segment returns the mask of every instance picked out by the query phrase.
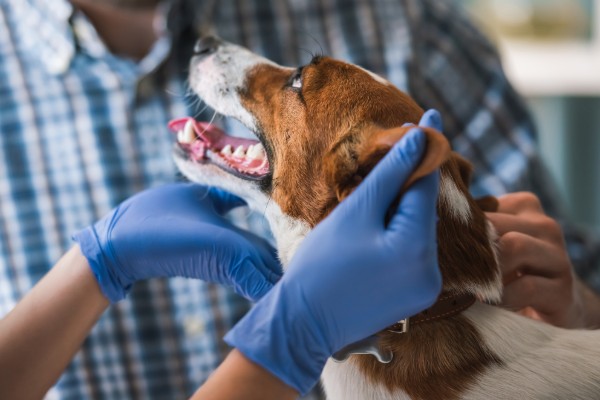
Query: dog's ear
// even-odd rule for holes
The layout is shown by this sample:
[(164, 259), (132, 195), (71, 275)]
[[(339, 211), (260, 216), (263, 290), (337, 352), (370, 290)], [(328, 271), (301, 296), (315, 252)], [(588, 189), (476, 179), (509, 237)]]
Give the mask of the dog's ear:
[(467, 188), (469, 187), (471, 180), (473, 172), (473, 165), (463, 157), (455, 153), (454, 157), (461, 179)]
[[(410, 130), (415, 126), (404, 126), (395, 128), (373, 131), (366, 135), (364, 140), (354, 146), (350, 146), (347, 141), (336, 149), (339, 155), (339, 151), (344, 151), (348, 153), (345, 157), (336, 157), (338, 165), (328, 170), (336, 172), (330, 181), (334, 183), (338, 202), (347, 197), (394, 145), (398, 141)], [(441, 133), (431, 128), (419, 127), (426, 135), (426, 149), (419, 164), (401, 188), (401, 193), (418, 179), (427, 175), (437, 168), (449, 157), (451, 152), (449, 142)], [(347, 165), (339, 165), (339, 159), (346, 160), (346, 164), (353, 164), (351, 168)], [(340, 176), (345, 172), (345, 176)]]

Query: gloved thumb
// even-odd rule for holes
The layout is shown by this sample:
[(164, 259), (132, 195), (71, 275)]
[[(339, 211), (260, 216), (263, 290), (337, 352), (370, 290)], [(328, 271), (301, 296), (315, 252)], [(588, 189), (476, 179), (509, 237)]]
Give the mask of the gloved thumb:
[(441, 116), (437, 110), (433, 109), (429, 109), (424, 113), (419, 122), (419, 126), (428, 127), (435, 129), (441, 132), (443, 127), (442, 122)]
[(395, 213), (388, 225), (388, 231), (404, 233), (408, 230), (415, 229), (424, 232), (429, 226), (433, 241), (435, 238), (435, 228), (437, 220), (436, 206), (439, 187), (439, 171), (436, 171), (418, 180), (408, 188), (402, 197)]
[(384, 222), (386, 213), (391, 204), (398, 194), (400, 189), (417, 166), (421, 159), (426, 146), (426, 138), (424, 132), (416, 128), (411, 130), (397, 142), (378, 164), (372, 170), (365, 179), (349, 197), (338, 206), (352, 215), (360, 215), (365, 218), (372, 221)]

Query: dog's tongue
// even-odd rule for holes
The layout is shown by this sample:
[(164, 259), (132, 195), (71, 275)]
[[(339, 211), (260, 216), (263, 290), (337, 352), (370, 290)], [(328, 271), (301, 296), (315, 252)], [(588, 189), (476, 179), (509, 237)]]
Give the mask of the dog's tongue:
[(269, 171), (269, 163), (262, 144), (258, 141), (230, 136), (215, 126), (205, 122), (199, 122), (192, 118), (187, 117), (171, 121), (168, 126), (171, 131), (176, 134), (179, 146), (184, 149), (192, 160), (199, 161), (204, 161), (208, 159), (221, 165), (225, 165), (243, 175), (254, 179), (267, 175)]
[(185, 132), (185, 127), (189, 120), (197, 137), (202, 141), (204, 146), (209, 149), (219, 151), (229, 144), (234, 149), (241, 145), (245, 147), (259, 143), (258, 141), (254, 140), (235, 137), (227, 135), (224, 131), (212, 124), (205, 122), (200, 122), (190, 117), (186, 117), (170, 121), (168, 125), (169, 129), (174, 133)]

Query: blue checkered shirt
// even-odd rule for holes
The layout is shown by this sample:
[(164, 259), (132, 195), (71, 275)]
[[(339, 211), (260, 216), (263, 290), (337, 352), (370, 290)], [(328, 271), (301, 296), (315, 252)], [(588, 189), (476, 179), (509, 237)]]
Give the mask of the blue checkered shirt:
[[(211, 118), (209, 111), (200, 112), (186, 90), (185, 72), (197, 30), (213, 26), (222, 38), (242, 44), (282, 64), (297, 65), (307, 62), (313, 53), (322, 53), (355, 63), (382, 75), (410, 94), (425, 108), (436, 107), (443, 114), (445, 131), (455, 148), (475, 164), (474, 194), (499, 194), (519, 190), (532, 190), (542, 198), (545, 209), (554, 216), (560, 215), (556, 195), (535, 150), (535, 129), (521, 100), (507, 82), (494, 49), (449, 1), (425, 0), (265, 0), (175, 1), (168, 14), (169, 34), (165, 34), (139, 64), (110, 54), (87, 19), (64, 0), (0, 0), (0, 316), (8, 313), (71, 245), (71, 234), (95, 221), (121, 201), (142, 189), (172, 181), (178, 176), (170, 156), (172, 140), (165, 127), (169, 119), (189, 115)], [(220, 338), (246, 310), (246, 303), (225, 289), (186, 279), (156, 279), (136, 284), (128, 298), (106, 312), (47, 398), (54, 399), (176, 399), (188, 397), (206, 378), (228, 352)], [(600, 287), (596, 272), (598, 245), (565, 224), (571, 254), (582, 275)]]

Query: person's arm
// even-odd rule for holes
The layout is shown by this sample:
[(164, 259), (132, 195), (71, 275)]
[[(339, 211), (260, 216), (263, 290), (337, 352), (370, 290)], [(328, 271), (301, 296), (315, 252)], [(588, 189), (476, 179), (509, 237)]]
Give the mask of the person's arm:
[[(4, 319), (0, 321), (0, 399), (40, 399), (56, 381), (79, 348), (93, 326), (110, 303), (102, 293), (85, 257), (81, 253), (79, 246), (74, 246)], [(280, 399), (296, 399), (298, 393), (261, 367), (234, 350), (196, 395), (200, 398), (257, 400)]]
[(493, 223), (499, 234), (499, 256), (505, 284), (502, 304), (506, 307), (519, 312), (524, 315), (559, 326), (571, 328), (600, 328), (600, 296), (584, 284), (576, 275), (568, 254), (560, 225), (553, 219), (546, 215), (538, 198), (531, 193), (519, 192), (500, 197), (498, 213), (487, 213), (489, 220)]
[(262, 367), (246, 358), (239, 350), (233, 349), (224, 361), (210, 377), (204, 385), (200, 387), (190, 400), (279, 400), (294, 399), (298, 398), (299, 393)]
[[(328, 357), (334, 352), (432, 304), (441, 291), (441, 276), (437, 262), (435, 206), (439, 181), (437, 172), (417, 181), (404, 194), (393, 217), (386, 225), (387, 211), (400, 188), (418, 163), (426, 145), (423, 132), (411, 131), (399, 142), (355, 191), (307, 236), (290, 263), (287, 274), (274, 285), (278, 275), (272, 262), (270, 248), (257, 238), (228, 225), (221, 214), (240, 202), (235, 199), (191, 185), (173, 185), (145, 192), (126, 201), (97, 223), (76, 235), (79, 245), (67, 253), (51, 271), (0, 323), (0, 398), (40, 398), (57, 379), (109, 302), (121, 300), (137, 280), (160, 276), (184, 276), (232, 285), (238, 292), (252, 298), (261, 298), (249, 314), (228, 333), (226, 340), (236, 348), (194, 397), (202, 399), (287, 399), (308, 391), (316, 382)], [(216, 248), (220, 260), (213, 260)]]
[(56, 381), (79, 348), (93, 326), (110, 303), (102, 293), (79, 247), (75, 246), (63, 256), (50, 272), (32, 289), (13, 310), (0, 321), (0, 399), (40, 399)]
[(223, 216), (227, 211), (244, 203), (239, 199), (226, 193), (191, 184), (174, 184), (151, 189), (128, 199), (95, 224), (77, 233), (74, 238), (79, 244), (66, 253), (50, 271), (19, 303), (0, 323), (0, 399), (39, 399), (50, 389), (79, 348), (92, 327), (109, 304), (123, 299), (136, 281), (156, 277), (184, 276), (232, 286), (235, 291), (251, 300), (256, 300), (266, 293), (278, 279), (280, 267), (269, 244), (255, 235), (232, 226)]

